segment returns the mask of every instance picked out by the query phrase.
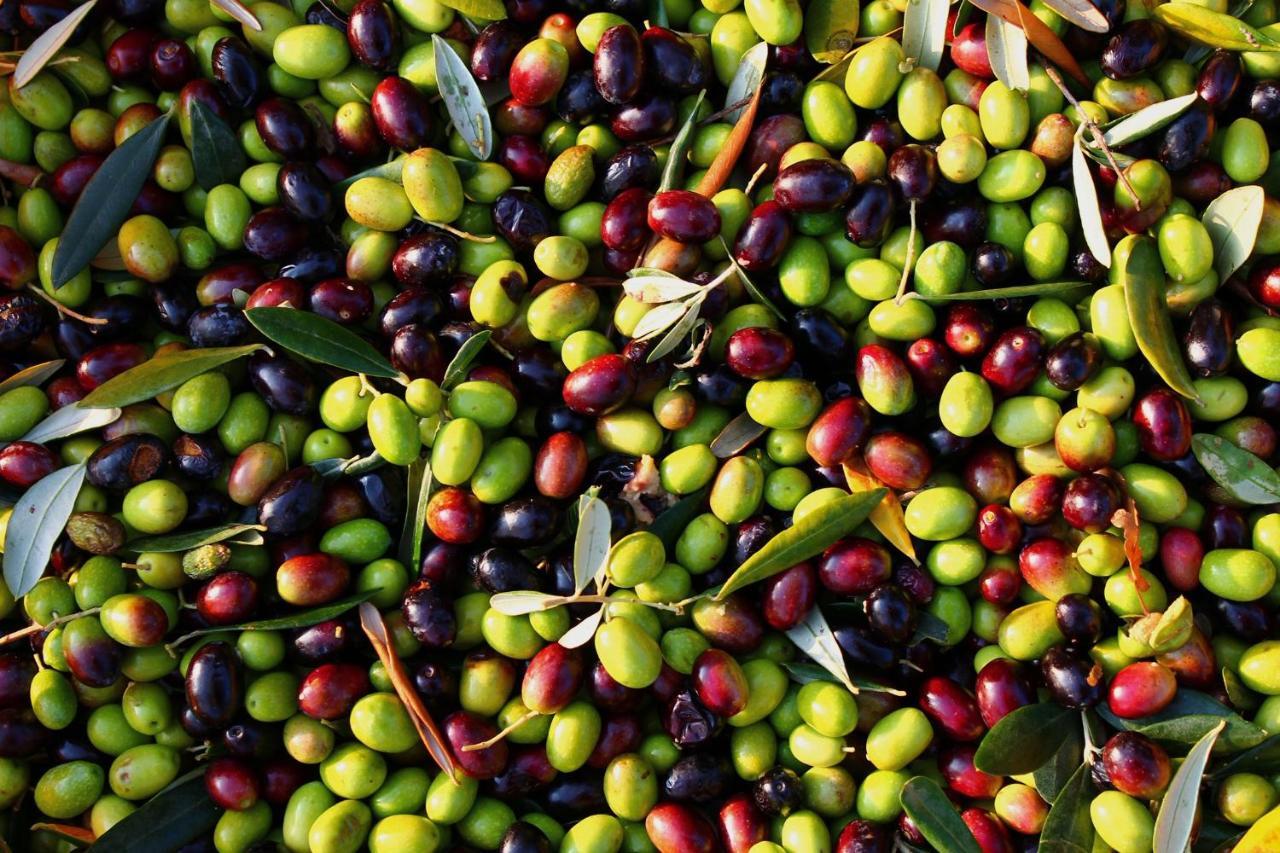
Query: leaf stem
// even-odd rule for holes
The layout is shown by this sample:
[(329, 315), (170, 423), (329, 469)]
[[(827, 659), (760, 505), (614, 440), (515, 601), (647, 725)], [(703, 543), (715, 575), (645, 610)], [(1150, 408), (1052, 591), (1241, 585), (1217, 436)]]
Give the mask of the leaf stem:
[(917, 199), (912, 199), (909, 207), (910, 227), (907, 248), (907, 253), (895, 298), (895, 305), (901, 305), (906, 295), (906, 289), (915, 259), (915, 245), (917, 233)]
[(41, 288), (29, 283), (26, 288), (40, 298), (46, 301), (60, 313), (71, 318), (90, 325), (104, 325), (109, 322), (107, 318), (91, 317), (79, 313), (67, 307), (48, 294)]
[(478, 235), (456, 228), (451, 225), (446, 223), (423, 220), (428, 224), (445, 231), (464, 240), (481, 243), (493, 243), (497, 238), (493, 235)]
[(34, 623), (24, 628), (0, 637), (0, 646), (6, 645), (21, 638), (49, 630), (84, 616), (90, 616), (100, 612), (101, 607), (95, 607), (57, 617), (42, 625)]
[(1126, 190), (1134, 200), (1135, 209), (1140, 211), (1142, 207), (1140, 198), (1124, 171), (1119, 165), (1100, 128), (1087, 114), (1080, 103), (1066, 85), (1058, 71), (1050, 64), (1044, 64), (1043, 67), (1047, 75), (1068, 101), (1077, 111), (1083, 126), (1088, 129), (1095, 143), (1103, 153), (1109, 165), (1115, 172), (1119, 181), (1125, 186)]
[(471, 752), (486, 749), (498, 743), (505, 738), (518, 727), (535, 718), (541, 716), (540, 712), (529, 710), (492, 737), (484, 741), (465, 745), (461, 748), (461, 752)]

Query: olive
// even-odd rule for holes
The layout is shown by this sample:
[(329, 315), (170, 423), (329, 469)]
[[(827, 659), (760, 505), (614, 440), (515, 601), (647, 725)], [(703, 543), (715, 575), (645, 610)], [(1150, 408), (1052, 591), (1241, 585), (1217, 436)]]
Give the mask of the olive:
[(162, 475), (170, 457), (169, 450), (159, 438), (143, 433), (114, 438), (97, 448), (87, 461), (86, 476), (89, 482), (100, 488), (116, 492), (124, 492), (137, 485)]
[(602, 200), (610, 202), (626, 190), (633, 189), (648, 189), (657, 183), (660, 173), (657, 157), (649, 146), (636, 145), (625, 147), (610, 157), (604, 167), (601, 177), (601, 188)]
[(671, 91), (681, 94), (690, 94), (706, 87), (709, 75), (707, 68), (692, 45), (682, 36), (665, 27), (648, 27), (641, 35), (644, 57), (644, 69), (651, 85), (661, 91)]
[(213, 76), (221, 95), (230, 106), (240, 109), (249, 109), (260, 100), (264, 92), (265, 80), (261, 65), (249, 46), (242, 40), (234, 36), (228, 36), (218, 40), (214, 45), (211, 56)]
[(232, 646), (224, 642), (212, 642), (198, 648), (189, 662), (185, 679), (186, 700), (191, 710), (206, 724), (220, 728), (229, 724), (240, 709), (242, 699), (242, 690), (240, 678), (240, 664)]
[(350, 11), (346, 27), (348, 42), (356, 59), (363, 64), (380, 71), (387, 71), (394, 65), (399, 53), (399, 29), (389, 6), (382, 0), (360, 0)]
[(323, 490), (320, 478), (310, 466), (303, 466), (291, 470), (270, 486), (258, 501), (258, 519), (273, 535), (288, 536), (298, 534), (308, 529), (318, 519), (323, 499)]
[(1100, 56), (1100, 66), (1105, 75), (1116, 80), (1126, 79), (1142, 74), (1155, 66), (1163, 56), (1168, 42), (1168, 32), (1162, 24), (1154, 20), (1144, 19), (1132, 21), (1124, 25), (1110, 37)]

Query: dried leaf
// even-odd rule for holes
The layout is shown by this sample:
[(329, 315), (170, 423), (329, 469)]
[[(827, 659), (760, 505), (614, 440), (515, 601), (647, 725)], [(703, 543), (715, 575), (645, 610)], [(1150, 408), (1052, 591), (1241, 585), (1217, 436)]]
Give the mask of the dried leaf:
[(211, 0), (213, 3), (245, 27), (256, 32), (261, 32), (263, 28), (256, 15), (238, 0)]
[(446, 391), (451, 390), (464, 379), (471, 365), (479, 355), (492, 336), (492, 330), (484, 329), (470, 336), (460, 347), (444, 371), (441, 388)]
[(1044, 0), (1044, 4), (1070, 23), (1084, 30), (1099, 33), (1105, 33), (1109, 30), (1110, 25), (1105, 15), (1092, 3), (1087, 0)]
[(1225, 719), (1199, 740), (1191, 749), (1174, 776), (1162, 800), (1155, 822), (1154, 849), (1162, 851), (1181, 851), (1186, 849), (1191, 837), (1197, 814), (1200, 789), (1203, 776), (1216, 740), (1226, 726)]
[(53, 471), (29, 488), (14, 507), (7, 523), (3, 546), (3, 578), (14, 598), (26, 595), (44, 573), (54, 544), (63, 531), (84, 480), (86, 469), (84, 462)]
[(1280, 52), (1280, 43), (1255, 28), (1232, 16), (1189, 3), (1167, 3), (1155, 7), (1152, 11), (1153, 16), (1176, 34), (1190, 41), (1210, 47), (1236, 51), (1261, 52)]
[(810, 0), (804, 14), (804, 31), (806, 46), (815, 60), (824, 64), (836, 63), (854, 47), (860, 21), (860, 3), (856, 0)]
[(1253, 250), (1264, 212), (1266, 196), (1262, 186), (1247, 185), (1234, 188), (1225, 192), (1209, 203), (1202, 216), (1202, 221), (1209, 233), (1213, 246), (1214, 264), (1220, 282), (1224, 282), (1248, 260)]
[(704, 89), (699, 92), (692, 109), (673, 140), (669, 149), (666, 163), (661, 176), (658, 192), (663, 192), (676, 188), (683, 175), (683, 171), (693, 139), (693, 131), (698, 122), (699, 110), (705, 98), (706, 90)]
[(518, 616), (548, 610), (569, 602), (568, 598), (532, 590), (516, 590), (493, 594), (489, 600), (489, 607), (505, 615)]
[(1280, 502), (1280, 474), (1259, 457), (1219, 436), (1205, 433), (1193, 435), (1192, 447), (1196, 458), (1209, 476), (1230, 495), (1241, 502), (1252, 505), (1267, 505)]
[(97, 0), (88, 0), (40, 34), (23, 52), (16, 65), (12, 82), (13, 87), (21, 88), (29, 84), (32, 80), (54, 57), (66, 44), (79, 26), (94, 8)]
[[(871, 511), (868, 518), (876, 529), (882, 534), (889, 543), (919, 566), (912, 538), (906, 527), (904, 512), (899, 497), (890, 490), (886, 490), (884, 497)], [(843, 466), (847, 484), (853, 493), (872, 490), (884, 485), (870, 473), (860, 458), (855, 458)]]
[[(494, 133), (488, 108), (483, 95), (469, 68), (449, 43), (438, 35), (431, 36), (434, 51), (437, 86), (453, 125), (472, 153), (480, 160), (487, 160), (492, 153)], [(502, 3), (497, 3), (498, 8), (503, 9)]]
[(1163, 267), (1154, 239), (1147, 237), (1136, 237), (1131, 250), (1123, 259), (1118, 278), (1123, 285), (1128, 317), (1139, 349), (1152, 367), (1172, 390), (1189, 399), (1199, 402), (1199, 396), (1185, 363), (1168, 311), (1165, 298), (1166, 282)]
[(842, 651), (819, 607), (815, 605), (803, 621), (785, 632), (788, 638), (810, 659), (821, 666), (835, 677), (855, 695), (860, 691), (853, 684)]
[(457, 773), (448, 745), (422, 701), (413, 683), (390, 640), (385, 624), (377, 608), (369, 602), (363, 602), (359, 608), (362, 628), (383, 664), (395, 690), (405, 707), (427, 751), (438, 766), (456, 783)]
[(1024, 30), (1031, 45), (1047, 59), (1085, 87), (1092, 85), (1071, 52), (1054, 32), (1028, 9), (1017, 0), (969, 0), (973, 5), (985, 12), (996, 15)]
[(39, 386), (52, 377), (66, 364), (65, 359), (57, 359), (36, 364), (18, 371), (6, 379), (0, 382), (0, 395), (19, 387), (34, 386)]
[(95, 839), (93, 832), (83, 827), (74, 825), (42, 822), (31, 825), (31, 832), (48, 832), (58, 837), (69, 844), (72, 849), (82, 849), (94, 843)]
[(593, 580), (600, 582), (606, 569), (610, 547), (611, 515), (605, 502), (594, 495), (584, 495), (579, 498), (578, 511), (578, 524), (574, 541), (573, 563), (576, 593), (581, 594)]
[(1111, 253), (1102, 218), (1096, 187), (1083, 148), (1079, 131), (1077, 132), (1072, 154), (1073, 182), (1080, 222), (1087, 247), (1096, 260), (1104, 266), (1109, 267), (1111, 263)]
[(1027, 58), (1028, 50), (1027, 38), (1022, 29), (997, 16), (988, 16), (985, 25), (985, 41), (989, 62), (996, 77), (1007, 87), (1026, 92), (1030, 87), (1030, 78)]
[(710, 198), (722, 189), (732, 173), (747, 143), (754, 125), (763, 90), (760, 84), (763, 80), (762, 75), (751, 95), (750, 100), (744, 110), (740, 113), (732, 130), (711, 164), (700, 180), (696, 190), (701, 195)]
[(676, 501), (663, 487), (659, 470), (652, 456), (645, 454), (635, 463), (632, 476), (623, 487), (619, 497), (633, 509), (636, 519), (641, 524), (648, 524), (655, 520), (655, 514), (663, 511)]
[(0, 177), (29, 188), (46, 178), (45, 173), (37, 166), (0, 159)]
[(915, 61), (915, 65), (935, 71), (939, 68), (944, 54), (949, 10), (949, 0), (908, 0), (903, 20), (902, 45), (903, 53), (906, 59)]
[(41, 444), (105, 426), (115, 421), (121, 414), (120, 408), (86, 408), (77, 403), (68, 405), (56, 410), (30, 430), (21, 440)]
[(579, 648), (592, 640), (604, 614), (604, 609), (601, 607), (574, 626), (561, 636), (557, 642), (563, 647), (571, 649)]
[(660, 275), (632, 275), (623, 280), (623, 288), (627, 295), (636, 301), (648, 304), (661, 304), (680, 300), (700, 293), (704, 289), (701, 285), (686, 281), (670, 274)]

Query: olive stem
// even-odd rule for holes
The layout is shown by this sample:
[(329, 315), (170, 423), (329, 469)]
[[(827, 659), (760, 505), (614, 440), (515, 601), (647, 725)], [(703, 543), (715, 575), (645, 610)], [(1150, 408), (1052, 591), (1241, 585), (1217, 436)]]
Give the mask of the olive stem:
[(362, 372), (358, 374), (358, 379), (360, 386), (360, 391), (358, 396), (363, 396), (367, 393), (375, 399), (378, 395), (377, 389), (373, 386), (365, 373)]
[(0, 646), (43, 631), (47, 631), (66, 623), (84, 616), (90, 616), (99, 613), (102, 607), (95, 607), (57, 617), (42, 625), (34, 623), (24, 628), (0, 637)]
[(529, 710), (492, 737), (484, 741), (465, 745), (461, 748), (461, 752), (471, 752), (486, 749), (501, 741), (517, 728), (535, 717), (541, 716), (540, 712)]
[(757, 181), (761, 178), (768, 167), (768, 163), (762, 163), (752, 175), (748, 181), (744, 190), (745, 193), (749, 195), (752, 192)]
[(495, 243), (496, 237), (492, 235), (477, 235), (454, 227), (446, 223), (423, 220), (434, 227), (438, 228), (465, 240), (482, 243)]
[(1140, 211), (1142, 207), (1140, 198), (1125, 173), (1116, 160), (1100, 128), (1085, 112), (1078, 101), (1066, 85), (1060, 74), (1046, 62), (1043, 67), (1046, 73), (1054, 84), (1063, 94), (1072, 106), (1076, 108), (1082, 123), (1089, 131), (1095, 143), (1103, 153), (1111, 167), (1134, 201), (1135, 209)]
[(107, 318), (91, 317), (81, 314), (65, 306), (36, 286), (29, 284), (27, 289), (50, 304), (60, 313), (71, 318), (90, 325), (104, 325), (109, 322)]
[(900, 280), (894, 301), (896, 305), (901, 305), (906, 294), (906, 290), (915, 257), (915, 244), (917, 233), (917, 199), (911, 199), (909, 207), (910, 227), (908, 239), (907, 252)]
[[(661, 602), (651, 602), (638, 599), (628, 599), (628, 602), (675, 613), (683, 613), (683, 601), (672, 604)], [(584, 595), (568, 597), (564, 603), (590, 603), (609, 604), (618, 601), (605, 595)]]

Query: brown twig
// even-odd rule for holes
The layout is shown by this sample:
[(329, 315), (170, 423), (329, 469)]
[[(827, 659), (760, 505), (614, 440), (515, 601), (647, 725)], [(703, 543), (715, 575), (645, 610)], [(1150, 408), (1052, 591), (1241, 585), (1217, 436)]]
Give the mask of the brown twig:
[(6, 645), (21, 638), (52, 629), (81, 617), (94, 615), (100, 611), (101, 607), (95, 607), (54, 618), (44, 625), (34, 623), (24, 628), (0, 637), (0, 646)]
[(90, 317), (79, 313), (67, 307), (46, 293), (39, 287), (29, 284), (27, 289), (50, 304), (60, 313), (71, 318), (90, 325), (104, 325), (109, 322), (107, 318)]
[(1109, 164), (1134, 200), (1135, 209), (1140, 211), (1142, 207), (1140, 198), (1127, 176), (1116, 160), (1100, 128), (1087, 114), (1079, 102), (1069, 89), (1056, 69), (1047, 64), (1043, 66), (1047, 75), (1072, 106), (1076, 108), (1082, 123), (1089, 131), (1095, 143), (1105, 156)]

